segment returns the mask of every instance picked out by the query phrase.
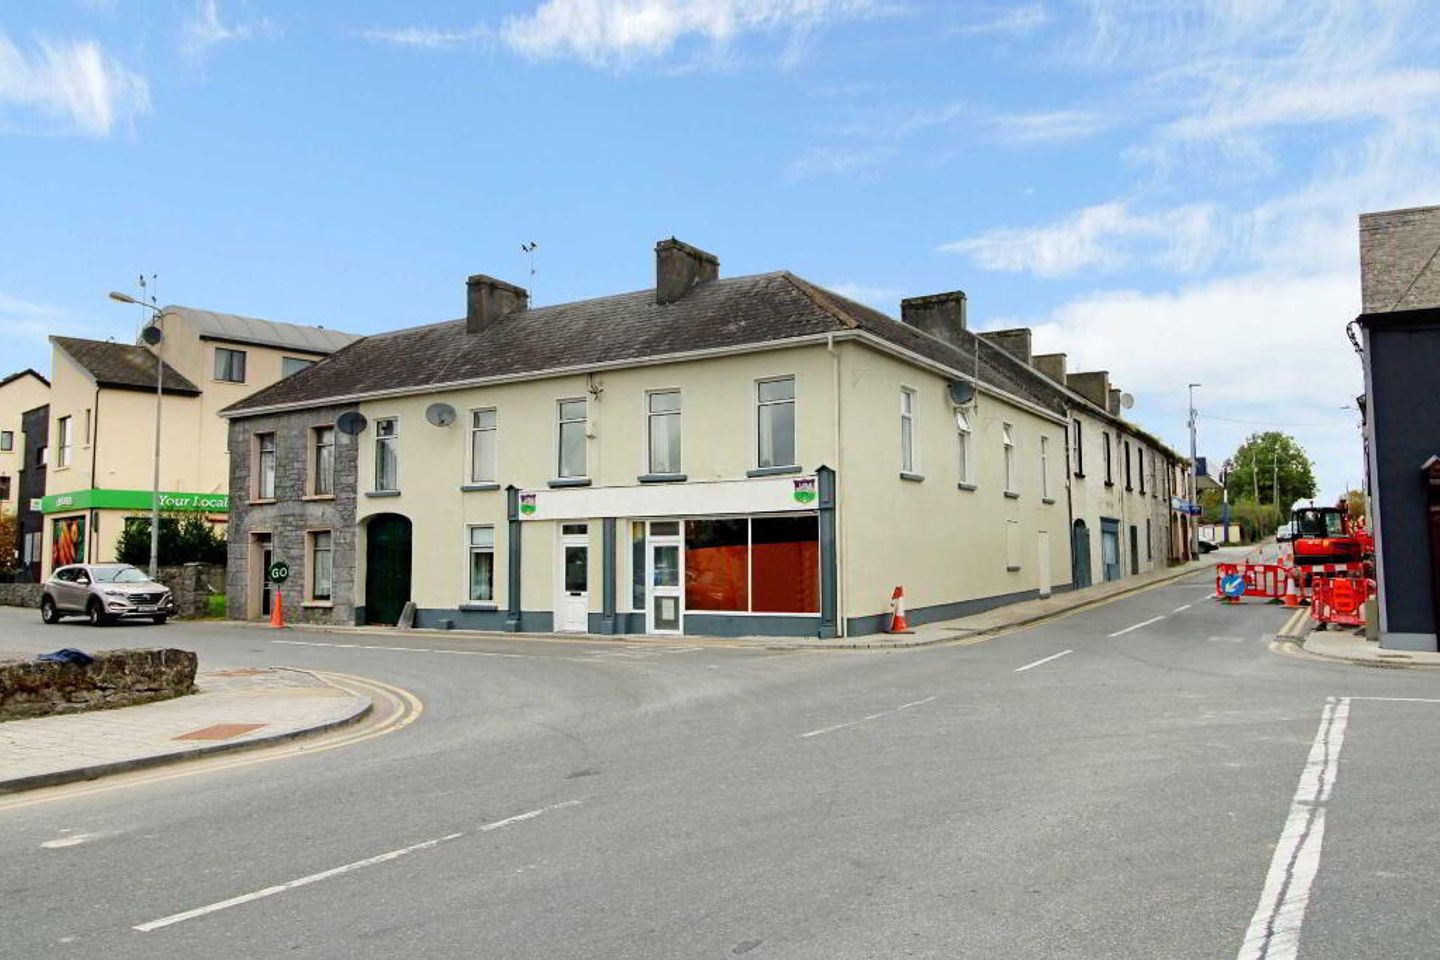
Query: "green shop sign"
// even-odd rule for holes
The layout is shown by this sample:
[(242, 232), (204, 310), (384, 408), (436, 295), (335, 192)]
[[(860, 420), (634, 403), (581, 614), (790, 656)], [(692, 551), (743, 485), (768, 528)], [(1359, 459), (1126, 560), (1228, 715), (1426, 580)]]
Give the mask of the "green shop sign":
[[(41, 499), (41, 511), (46, 514), (93, 509), (107, 509), (148, 511), (153, 509), (153, 495), (151, 491), (88, 489), (58, 494), (48, 495)], [(159, 509), (163, 512), (186, 512), (229, 513), (229, 493), (160, 492), (159, 497)]]

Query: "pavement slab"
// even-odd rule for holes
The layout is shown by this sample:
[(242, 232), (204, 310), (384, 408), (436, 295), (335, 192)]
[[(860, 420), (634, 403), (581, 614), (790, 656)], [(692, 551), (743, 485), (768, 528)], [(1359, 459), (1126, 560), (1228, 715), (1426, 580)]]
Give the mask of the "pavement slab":
[(53, 785), (287, 739), (333, 728), (362, 718), (371, 708), (370, 698), (336, 686), (314, 672), (287, 668), (249, 668), (199, 673), (196, 679), (197, 693), (167, 701), (108, 710), (10, 721), (0, 725), (0, 794)]

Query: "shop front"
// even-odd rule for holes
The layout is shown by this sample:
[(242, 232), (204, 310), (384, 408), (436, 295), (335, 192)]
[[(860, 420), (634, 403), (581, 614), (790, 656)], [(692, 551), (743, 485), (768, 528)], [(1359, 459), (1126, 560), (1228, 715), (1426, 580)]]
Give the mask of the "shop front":
[[(57, 567), (75, 563), (106, 563), (115, 561), (118, 541), (128, 524), (134, 521), (148, 522), (154, 499), (152, 491), (86, 489), (48, 495), (40, 499), (40, 509), (45, 517), (47, 575)], [(202, 513), (212, 525), (225, 525), (229, 508), (229, 494), (161, 491), (159, 501), (161, 515)]]

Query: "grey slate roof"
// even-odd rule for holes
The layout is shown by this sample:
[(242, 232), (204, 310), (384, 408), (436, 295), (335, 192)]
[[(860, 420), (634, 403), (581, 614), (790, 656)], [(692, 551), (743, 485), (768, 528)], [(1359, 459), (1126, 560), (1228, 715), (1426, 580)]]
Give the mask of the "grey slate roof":
[(49, 388), (51, 382), (32, 368), (27, 368), (9, 375), (0, 380), (0, 388), (27, 376), (32, 376)]
[[(98, 386), (124, 389), (155, 390), (157, 378), (155, 355), (144, 347), (105, 341), (53, 336), (50, 341), (63, 350), (93, 377)], [(167, 364), (163, 365), (163, 391), (170, 394), (198, 396), (201, 392), (197, 386)]]
[(324, 361), (261, 390), (227, 408), (227, 413), (290, 405), (312, 405), (381, 391), (425, 389), (484, 379), (649, 359), (688, 352), (766, 344), (800, 337), (860, 329), (925, 358), (968, 374), (975, 370), (978, 349), (980, 381), (1063, 415), (1063, 397), (1028, 367), (973, 334), (962, 333), (962, 350), (881, 313), (782, 271), (701, 283), (676, 303), (657, 306), (653, 289), (527, 310), (506, 317), (477, 334), (467, 334), (464, 319), (374, 335), (352, 344)]
[(222, 313), (181, 306), (167, 306), (164, 312), (183, 316), (196, 328), (202, 337), (292, 350), (314, 354), (328, 355), (357, 340), (359, 336), (317, 326), (306, 326)]

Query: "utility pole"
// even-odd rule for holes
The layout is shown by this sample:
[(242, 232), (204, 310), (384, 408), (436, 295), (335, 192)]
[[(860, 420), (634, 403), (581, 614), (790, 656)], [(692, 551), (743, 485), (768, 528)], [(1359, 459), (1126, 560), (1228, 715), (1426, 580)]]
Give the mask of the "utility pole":
[[(1193, 509), (1196, 502), (1196, 493), (1198, 484), (1196, 428), (1196, 412), (1193, 393), (1194, 389), (1203, 385), (1198, 383), (1189, 383), (1188, 387), (1189, 393), (1189, 420), (1190, 442), (1190, 486), (1188, 500), (1189, 507)], [(1193, 515), (1187, 512), (1187, 521), (1190, 529), (1191, 559), (1199, 557), (1199, 537), (1198, 526)]]
[(1273, 501), (1278, 513), (1279, 512), (1278, 485), (1278, 450), (1272, 458), (1272, 493)]

